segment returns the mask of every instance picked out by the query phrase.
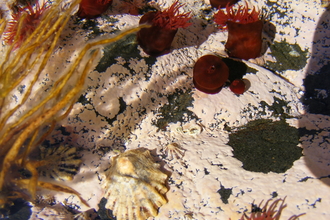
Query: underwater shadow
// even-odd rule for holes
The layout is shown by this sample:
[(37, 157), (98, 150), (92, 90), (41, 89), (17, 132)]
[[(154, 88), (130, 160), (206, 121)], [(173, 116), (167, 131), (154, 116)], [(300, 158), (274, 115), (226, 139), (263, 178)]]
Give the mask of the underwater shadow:
[[(306, 114), (302, 115), (299, 121), (300, 133), (305, 162), (317, 179), (321, 180), (325, 184), (330, 185), (330, 151), (327, 149), (330, 148), (330, 51), (329, 47), (330, 43), (330, 10), (325, 10), (321, 16), (315, 30), (311, 55), (304, 81), (305, 92), (302, 101), (306, 111)], [(306, 181), (309, 179), (314, 179), (314, 177), (306, 177), (301, 181)]]
[[(99, 64), (95, 67), (91, 81), (96, 81), (93, 85), (89, 85), (88, 88), (79, 99), (77, 102), (84, 106), (84, 110), (71, 116), (79, 120), (81, 113), (85, 112), (93, 117), (107, 123), (101, 128), (102, 138), (98, 137), (94, 133), (95, 138), (86, 144), (96, 146), (101, 145), (108, 146), (111, 151), (116, 140), (122, 140), (126, 142), (135, 136), (134, 131), (139, 130), (142, 121), (150, 114), (155, 114), (160, 115), (156, 120), (152, 122), (155, 130), (161, 130), (166, 129), (168, 123), (184, 120), (184, 112), (192, 119), (197, 118), (186, 106), (183, 108), (179, 107), (180, 101), (190, 105), (191, 99), (190, 93), (193, 87), (191, 74), (186, 72), (191, 71), (191, 66), (183, 66), (172, 71), (172, 66), (163, 66), (163, 62), (155, 62), (159, 59), (164, 59), (165, 63), (168, 55), (165, 55), (160, 58), (148, 57), (141, 57), (141, 51), (135, 41), (136, 35), (132, 34), (124, 39), (104, 47), (103, 56), (100, 60)], [(80, 119), (83, 125), (86, 130), (76, 131), (82, 135), (90, 130), (87, 121)], [(176, 51), (177, 55), (182, 59), (186, 56), (181, 52)], [(181, 112), (172, 111), (174, 108)], [(89, 98), (93, 93), (93, 100)], [(163, 112), (159, 111), (163, 108)]]
[[(247, 66), (245, 63), (238, 59), (228, 58), (222, 58), (223, 62), (228, 66), (229, 70), (229, 74), (228, 81), (231, 82), (235, 80), (236, 79), (242, 79), (243, 77), (247, 72), (248, 67)], [(228, 85), (229, 87), (229, 82)]]
[(273, 44), (275, 38), (276, 32), (276, 26), (272, 23), (269, 21), (267, 20), (264, 22), (262, 36), (263, 41), (262, 45), (261, 54), (264, 55), (269, 47), (269, 46)]
[(179, 29), (175, 37), (171, 46), (172, 50), (175, 49), (180, 49), (186, 47), (196, 46), (198, 47), (206, 41), (210, 35), (219, 31), (220, 31), (212, 21), (208, 22), (200, 18), (192, 18), (189, 22), (193, 24), (186, 28), (179, 28)]

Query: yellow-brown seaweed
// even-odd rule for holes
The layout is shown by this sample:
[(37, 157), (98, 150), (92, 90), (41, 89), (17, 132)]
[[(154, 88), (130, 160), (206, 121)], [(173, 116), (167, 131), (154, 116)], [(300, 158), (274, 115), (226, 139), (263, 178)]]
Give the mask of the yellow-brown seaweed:
[[(40, 187), (70, 193), (77, 195), (85, 205), (89, 205), (80, 196), (78, 192), (68, 187), (39, 181), (37, 168), (43, 165), (45, 161), (37, 161), (29, 156), (52, 130), (55, 126), (56, 122), (67, 116), (73, 106), (85, 83), (86, 76), (90, 71), (100, 49), (93, 50), (89, 55), (85, 55), (96, 46), (114, 42), (129, 34), (134, 33), (144, 26), (131, 29), (120, 34), (113, 38), (105, 39), (86, 44), (78, 54), (77, 58), (69, 65), (68, 69), (57, 76), (53, 76), (54, 82), (48, 91), (35, 98), (38, 93), (38, 80), (45, 75), (45, 70), (49, 64), (50, 56), (57, 56), (54, 52), (57, 47), (63, 31), (75, 8), (81, 0), (75, 0), (63, 10), (62, 0), (57, 0), (49, 8), (47, 15), (43, 16), (35, 30), (22, 42), (18, 48), (13, 48), (23, 25), (24, 16), (19, 20), (17, 33), (12, 44), (3, 47), (0, 59), (0, 199), (0, 208), (10, 205), (11, 201), (20, 198), (30, 201), (35, 201), (37, 187)], [(2, 38), (6, 27), (7, 21), (0, 19), (0, 33)], [(12, 100), (21, 87), (25, 87), (19, 99)], [(75, 81), (74, 87), (68, 81)]]

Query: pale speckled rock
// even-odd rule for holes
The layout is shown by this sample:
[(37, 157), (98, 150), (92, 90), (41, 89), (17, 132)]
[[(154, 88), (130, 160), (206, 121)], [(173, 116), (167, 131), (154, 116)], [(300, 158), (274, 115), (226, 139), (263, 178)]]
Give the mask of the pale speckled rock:
[[(318, 21), (328, 24), (328, 17), (322, 18), (326, 11), (321, 6), (320, 1), (312, 0), (283, 0), (247, 1), (260, 8), (264, 7), (269, 16), (270, 23), (277, 29), (273, 42), (285, 42), (289, 45), (298, 44), (303, 51), (307, 50), (307, 65), (299, 70), (286, 69), (280, 73), (287, 81), (266, 69), (246, 61), (245, 64), (256, 71), (244, 75), (251, 83), (249, 90), (238, 98), (226, 87), (217, 95), (207, 95), (195, 90), (192, 83), (192, 69), (195, 61), (202, 55), (213, 53), (225, 56), (224, 47), (228, 32), (217, 30), (212, 23), (201, 16), (202, 10), (207, 9), (209, 1), (187, 0), (183, 11), (193, 11), (195, 24), (185, 30), (180, 29), (173, 44), (174, 50), (169, 54), (159, 57), (151, 63), (146, 62), (147, 56), (123, 58), (120, 53), (113, 63), (102, 73), (94, 71), (89, 74), (87, 79), (88, 89), (82, 93), (87, 102), (77, 102), (70, 115), (58, 124), (72, 128), (74, 134), (78, 137), (74, 142), (79, 146), (99, 153), (103, 145), (113, 150), (114, 141), (121, 138), (126, 149), (136, 149), (142, 147), (152, 150), (159, 146), (165, 146), (175, 140), (186, 150), (183, 158), (178, 161), (166, 161), (165, 168), (172, 172), (168, 183), (169, 191), (166, 195), (168, 202), (159, 209), (157, 220), (170, 219), (185, 219), (189, 216), (193, 219), (203, 220), (218, 219), (238, 219), (245, 210), (250, 210), (252, 201), (260, 202), (271, 198), (275, 191), (279, 198), (286, 198), (287, 207), (282, 214), (282, 219), (287, 219), (294, 214), (306, 213), (301, 219), (328, 220), (330, 203), (329, 188), (329, 148), (330, 120), (328, 116), (307, 114), (301, 101), (306, 75), (316, 71), (329, 61), (324, 52), (329, 41), (321, 35), (315, 39), (320, 42), (325, 41), (324, 45), (313, 40)], [(260, 105), (261, 101), (271, 107), (275, 98), (287, 102), (287, 106), (283, 107), (288, 111), (290, 125), (305, 131), (300, 140), (305, 155), (295, 162), (292, 167), (284, 173), (262, 173), (246, 171), (242, 167), (242, 162), (233, 157), (232, 148), (228, 145), (229, 131), (223, 128), (227, 126), (235, 128), (257, 119), (277, 119), (269, 108)], [(100, 160), (100, 154), (96, 153), (88, 155), (90, 163), (86, 163), (86, 153), (83, 158), (83, 166), (70, 185), (78, 191), (96, 210), (99, 201), (104, 196), (95, 172), (102, 173), (104, 169), (97, 168)], [(174, 94), (177, 90), (188, 91), (193, 100), (192, 105), (186, 108), (196, 115), (197, 119), (169, 123), (166, 131), (159, 131), (154, 122), (161, 116), (158, 110), (168, 103), (168, 96)], [(137, 25), (139, 16), (111, 13), (97, 19), (100, 30), (106, 32), (103, 37), (109, 36), (111, 31)], [(92, 31), (81, 30), (80, 35), (69, 38), (70, 42), (57, 51), (57, 55), (66, 57), (69, 62), (74, 50), (86, 41), (85, 35)], [(227, 205), (222, 201), (218, 190), (222, 187), (231, 191)], [(276, 66), (279, 61), (268, 49), (262, 59), (266, 62), (273, 62)], [(174, 0), (151, 1), (161, 9), (169, 7)], [(79, 200), (67, 195), (57, 196), (57, 201), (68, 201), (80, 205)], [(58, 65), (54, 56), (54, 66), (61, 68), (55, 71), (50, 67), (50, 72), (61, 73), (67, 64)], [(197, 120), (206, 127), (190, 135), (191, 130), (196, 130)], [(120, 20), (109, 26), (107, 16)], [(297, 57), (296, 50), (291, 50), (289, 58)], [(43, 83), (51, 87), (52, 80), (43, 79)], [(206, 15), (212, 18), (212, 10)], [(264, 38), (270, 40), (266, 32)], [(318, 50), (312, 54), (313, 47)], [(112, 12), (116, 12), (116, 8), (111, 8)], [(326, 31), (322, 25), (319, 29)], [(204, 188), (206, 183), (210, 188)], [(80, 209), (87, 209), (81, 205)], [(17, 97), (21, 97), (18, 91)]]
[[(125, 59), (121, 57), (115, 58), (118, 62), (109, 66), (103, 74), (93, 70), (89, 75), (87, 81), (89, 89), (84, 92), (84, 96), (90, 102), (77, 103), (67, 119), (63, 120), (60, 124), (73, 127), (75, 134), (80, 137), (77, 141), (78, 145), (91, 149), (96, 149), (100, 146), (112, 146), (117, 137), (125, 142), (126, 149), (135, 149), (142, 146), (150, 150), (160, 146), (165, 146), (175, 140), (186, 150), (183, 160), (165, 163), (165, 168), (172, 172), (169, 182), (168, 203), (162, 206), (156, 219), (187, 219), (187, 215), (199, 220), (222, 219), (238, 219), (245, 210), (249, 210), (254, 199), (258, 205), (261, 200), (268, 200), (275, 191), (282, 198), (286, 196), (287, 207), (282, 214), (282, 219), (287, 219), (294, 214), (308, 213), (300, 219), (327, 219), (329, 203), (329, 184), (326, 178), (320, 178), (328, 175), (329, 153), (325, 150), (330, 147), (328, 140), (329, 127), (328, 118), (322, 115), (312, 116), (306, 113), (300, 101), (303, 89), (303, 82), (308, 67), (298, 70), (286, 70), (281, 73), (288, 81), (281, 78), (264, 68), (245, 61), (248, 67), (255, 69), (255, 73), (248, 73), (243, 77), (251, 81), (251, 86), (247, 92), (238, 97), (225, 88), (217, 95), (207, 95), (195, 90), (192, 83), (192, 69), (195, 61), (202, 55), (213, 53), (225, 56), (224, 47), (228, 32), (218, 31), (212, 23), (198, 20), (200, 11), (197, 7), (207, 8), (208, 0), (201, 3), (194, 0), (186, 0), (185, 12), (191, 10), (197, 17), (195, 25), (179, 32), (173, 44), (174, 48), (171, 53), (158, 58), (151, 65), (144, 61), (146, 57)], [(269, 106), (273, 104), (275, 98), (288, 102), (287, 109), (291, 117), (290, 122), (292, 126), (305, 128), (315, 133), (301, 137), (301, 145), (308, 157), (303, 157), (295, 162), (292, 168), (281, 174), (271, 172), (267, 174), (247, 171), (242, 168), (242, 162), (233, 157), (232, 148), (227, 145), (229, 133), (223, 126), (238, 127), (258, 118), (275, 119), (271, 110), (262, 108), (259, 102), (264, 102)], [(260, 7), (264, 7), (269, 13), (270, 22), (276, 27), (275, 43), (286, 41), (289, 45), (297, 43), (302, 49), (311, 52), (313, 45), (313, 33), (320, 16), (324, 12), (319, 1), (308, 0), (272, 1), (248, 1)], [(197, 125), (195, 120), (173, 123), (169, 123), (166, 131), (160, 133), (154, 123), (159, 117), (159, 108), (169, 103), (167, 97), (177, 90), (189, 90), (194, 100), (189, 108), (206, 128), (192, 135), (188, 132)], [(114, 24), (115, 29), (138, 24), (137, 16), (125, 15), (114, 15), (120, 21)], [(81, 178), (72, 185), (93, 186), (98, 182), (83, 178), (96, 171), (91, 165), (84, 173), (78, 174)], [(81, 186), (78, 191), (82, 193), (84, 198), (93, 198), (97, 203), (104, 195), (95, 188), (95, 195), (85, 192)], [(218, 192), (221, 186), (225, 189), (232, 189), (226, 205)], [(264, 61), (278, 62), (268, 49), (263, 57)], [(160, 8), (167, 8), (174, 1), (157, 1)], [(112, 30), (102, 18), (97, 19), (103, 21), (99, 30)], [(313, 69), (317, 70), (322, 65), (314, 64)], [(71, 51), (75, 46), (69, 46)], [(206, 183), (210, 188), (204, 188)]]

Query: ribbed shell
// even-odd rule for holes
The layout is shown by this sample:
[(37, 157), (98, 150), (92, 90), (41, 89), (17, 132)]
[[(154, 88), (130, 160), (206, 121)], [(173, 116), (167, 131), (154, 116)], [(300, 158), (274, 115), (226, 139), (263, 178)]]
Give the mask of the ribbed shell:
[(106, 190), (105, 193), (105, 197), (107, 200), (106, 208), (111, 209), (117, 220), (144, 220), (152, 216), (157, 216), (158, 212), (158, 208), (167, 203), (164, 195), (168, 190), (165, 185), (167, 175), (159, 170), (160, 165), (154, 162), (150, 154), (149, 150), (142, 148), (129, 150), (111, 159), (111, 166), (106, 175), (106, 180), (104, 186)]

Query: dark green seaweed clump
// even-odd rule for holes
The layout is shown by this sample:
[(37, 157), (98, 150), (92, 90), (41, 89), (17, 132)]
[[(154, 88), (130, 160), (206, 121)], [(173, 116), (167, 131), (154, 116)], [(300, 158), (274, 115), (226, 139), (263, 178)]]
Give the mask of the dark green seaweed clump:
[(282, 72), (288, 70), (299, 70), (305, 67), (307, 63), (308, 55), (308, 51), (306, 50), (303, 51), (298, 44), (290, 44), (284, 41), (280, 42), (274, 42), (270, 47), (272, 57), (273, 55), (276, 59), (276, 62), (267, 62), (266, 66), (272, 70), (277, 70), (275, 71)]
[(298, 129), (290, 126), (284, 120), (278, 121), (274, 121), (262, 119), (250, 122), (245, 126), (236, 132), (229, 135), (229, 140), (228, 144), (233, 148), (234, 157), (243, 162), (243, 169), (250, 171), (267, 173), (271, 171), (277, 173), (283, 173), (292, 167), (294, 161), (298, 159), (302, 156), (302, 149), (298, 147), (299, 139)]
[(232, 196), (232, 188), (226, 188), (222, 185), (220, 185), (220, 189), (216, 192), (220, 194), (220, 197), (222, 201), (224, 204), (228, 204), (228, 200), (230, 196), (231, 194)]
[(184, 91), (180, 90), (176, 90), (176, 92), (167, 96), (168, 100), (168, 103), (162, 106), (158, 111), (158, 115), (157, 120), (152, 123), (157, 126), (159, 130), (166, 130), (166, 128), (169, 123), (184, 122), (189, 121), (194, 119), (198, 121), (198, 117), (191, 111), (187, 108), (193, 106), (193, 104), (192, 104), (194, 100), (192, 96), (191, 90)]

